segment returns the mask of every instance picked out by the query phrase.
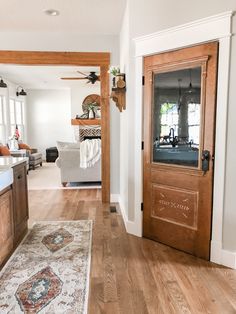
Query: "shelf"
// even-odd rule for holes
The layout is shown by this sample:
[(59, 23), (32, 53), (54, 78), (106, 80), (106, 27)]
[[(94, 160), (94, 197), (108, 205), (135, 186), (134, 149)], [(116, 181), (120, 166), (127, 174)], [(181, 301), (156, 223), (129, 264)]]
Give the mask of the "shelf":
[(71, 125), (101, 125), (101, 119), (71, 119)]

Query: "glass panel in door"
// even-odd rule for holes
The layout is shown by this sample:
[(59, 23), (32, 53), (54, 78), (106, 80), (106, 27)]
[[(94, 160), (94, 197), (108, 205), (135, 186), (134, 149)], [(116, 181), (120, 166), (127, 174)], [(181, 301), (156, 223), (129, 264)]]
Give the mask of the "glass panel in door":
[(194, 67), (196, 68), (185, 69), (154, 74), (153, 109), (153, 162), (194, 167), (199, 167), (199, 161), (200, 133), (201, 109), (201, 67)]

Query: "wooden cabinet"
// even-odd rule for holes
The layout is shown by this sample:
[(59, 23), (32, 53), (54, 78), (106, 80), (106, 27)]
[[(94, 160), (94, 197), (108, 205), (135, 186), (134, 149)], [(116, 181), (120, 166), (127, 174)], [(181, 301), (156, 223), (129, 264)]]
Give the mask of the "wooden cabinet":
[(9, 256), (13, 249), (14, 243), (14, 237), (13, 216), (13, 206), (12, 191), (11, 187), (10, 187), (0, 192), (0, 266), (2, 265), (8, 256)]
[(27, 179), (27, 169), (26, 162), (20, 164), (13, 167), (14, 179), (12, 189), (13, 187), (13, 210), (14, 232), (14, 246), (16, 246), (22, 239), (27, 232), (27, 223), (29, 215), (28, 212), (28, 202)]

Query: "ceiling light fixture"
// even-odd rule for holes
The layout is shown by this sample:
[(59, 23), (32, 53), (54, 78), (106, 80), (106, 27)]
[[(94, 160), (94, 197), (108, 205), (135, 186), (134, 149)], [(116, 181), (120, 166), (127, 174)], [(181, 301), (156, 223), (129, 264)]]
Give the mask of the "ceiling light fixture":
[(195, 90), (192, 85), (192, 71), (190, 67), (189, 71), (189, 75), (190, 81), (188, 89), (186, 93), (191, 94), (195, 92)]
[(7, 88), (7, 84), (3, 81), (2, 77), (0, 75), (1, 80), (0, 81), (0, 88)]
[(61, 13), (57, 10), (53, 9), (47, 9), (49, 10), (45, 10), (44, 12), (46, 15), (53, 16), (57, 16)]
[[(19, 96), (25, 96), (28, 94), (24, 91), (23, 87), (19, 86), (17, 88), (16, 94), (17, 98)], [(21, 89), (21, 91), (18, 90)]]

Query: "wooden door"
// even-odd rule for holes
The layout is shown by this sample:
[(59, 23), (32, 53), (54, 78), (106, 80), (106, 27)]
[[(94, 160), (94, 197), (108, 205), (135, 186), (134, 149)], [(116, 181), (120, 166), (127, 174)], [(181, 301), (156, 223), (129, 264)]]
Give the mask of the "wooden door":
[(211, 43), (146, 57), (144, 61), (144, 73), (145, 77), (144, 100), (144, 209), (143, 232), (144, 236), (205, 259), (209, 259), (211, 228), (214, 145), (215, 123), (215, 112), (218, 42)]

